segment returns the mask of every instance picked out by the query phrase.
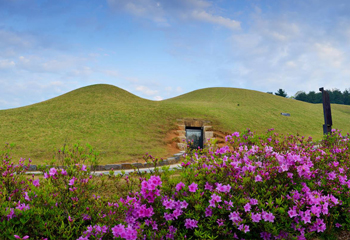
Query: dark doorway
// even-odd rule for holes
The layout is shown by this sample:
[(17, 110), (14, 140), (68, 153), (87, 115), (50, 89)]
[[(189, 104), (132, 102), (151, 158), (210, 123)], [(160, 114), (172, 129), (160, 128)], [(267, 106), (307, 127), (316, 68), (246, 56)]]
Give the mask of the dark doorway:
[(203, 129), (200, 127), (186, 127), (186, 138), (187, 142), (191, 141), (190, 147), (194, 149), (198, 149), (199, 146), (202, 150), (203, 148)]

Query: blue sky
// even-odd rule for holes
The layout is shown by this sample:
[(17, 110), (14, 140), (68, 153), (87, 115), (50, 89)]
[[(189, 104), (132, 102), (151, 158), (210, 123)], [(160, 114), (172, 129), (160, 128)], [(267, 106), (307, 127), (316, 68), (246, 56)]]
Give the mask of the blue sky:
[(350, 0), (219, 0), (215, 1), (199, 0), (61, 0), (57, 1), (31, 0), (0, 0), (0, 109), (14, 108), (40, 102), (84, 86), (100, 83), (112, 84), (143, 98), (154, 100), (166, 99), (198, 89), (210, 87), (227, 87), (242, 88), (266, 92), (275, 92), (280, 88), (285, 89), (289, 96), (293, 96), (298, 91), (316, 91), (322, 86), (329, 89), (337, 88), (342, 91), (350, 88)]

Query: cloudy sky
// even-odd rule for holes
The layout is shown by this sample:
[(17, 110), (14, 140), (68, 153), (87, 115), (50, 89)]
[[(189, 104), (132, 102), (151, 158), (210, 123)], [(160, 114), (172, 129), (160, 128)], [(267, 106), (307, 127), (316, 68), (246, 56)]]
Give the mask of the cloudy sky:
[(275, 92), (280, 88), (285, 89), (289, 96), (293, 96), (298, 91), (318, 91), (319, 87), (344, 90), (350, 88), (350, 1), (346, 0), (192, 0), (37, 0), (0, 0), (0, 109), (14, 108), (40, 102), (78, 88), (92, 84), (103, 83), (115, 85), (143, 98), (154, 100), (166, 99), (201, 88), (214, 87), (229, 87), (250, 89), (265, 92)]

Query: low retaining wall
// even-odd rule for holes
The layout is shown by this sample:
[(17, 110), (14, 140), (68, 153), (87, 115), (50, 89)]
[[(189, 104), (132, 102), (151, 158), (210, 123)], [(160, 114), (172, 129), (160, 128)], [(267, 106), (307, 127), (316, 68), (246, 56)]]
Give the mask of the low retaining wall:
[[(126, 163), (116, 164), (98, 165), (94, 168), (90, 170), (92, 171), (96, 171), (123, 170), (127, 170), (137, 168), (147, 168), (154, 167), (154, 164), (150, 163), (141, 163), (135, 162), (137, 163)], [(171, 165), (180, 162), (183, 158), (184, 153), (185, 155), (185, 151), (182, 151), (178, 153), (173, 155), (173, 156), (158, 162), (157, 166)], [(37, 165), (30, 165), (28, 170), (26, 171), (37, 171)], [(63, 168), (63, 166), (58, 166), (58, 168)], [(47, 166), (48, 168), (51, 166)]]

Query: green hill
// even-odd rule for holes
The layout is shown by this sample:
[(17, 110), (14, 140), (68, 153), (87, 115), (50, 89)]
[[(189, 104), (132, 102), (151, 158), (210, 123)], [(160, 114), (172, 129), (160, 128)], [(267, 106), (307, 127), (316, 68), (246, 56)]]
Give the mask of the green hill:
[[(0, 143), (8, 142), (18, 144), (13, 155), (15, 159), (22, 157), (32, 159), (34, 163), (41, 163), (52, 158), (54, 151), (66, 142), (71, 143), (88, 143), (101, 152), (102, 164), (121, 162), (135, 161), (147, 152), (157, 156), (164, 157), (169, 156), (165, 140), (166, 134), (172, 129), (176, 129), (176, 120), (180, 118), (194, 118), (210, 120), (214, 129), (226, 132), (240, 131), (249, 128), (260, 133), (264, 132), (270, 128), (275, 128), (276, 132), (306, 135), (318, 139), (322, 138), (323, 113), (321, 104), (311, 104), (255, 91), (230, 88), (212, 88), (197, 90), (174, 98), (161, 101), (152, 101), (140, 98), (115, 86), (100, 84), (81, 88), (52, 99), (39, 103), (19, 108), (0, 111)], [(332, 105), (333, 127), (341, 129), (345, 132), (350, 132), (350, 106)], [(290, 117), (281, 116), (280, 112), (291, 113)]]

